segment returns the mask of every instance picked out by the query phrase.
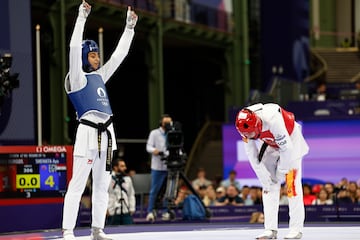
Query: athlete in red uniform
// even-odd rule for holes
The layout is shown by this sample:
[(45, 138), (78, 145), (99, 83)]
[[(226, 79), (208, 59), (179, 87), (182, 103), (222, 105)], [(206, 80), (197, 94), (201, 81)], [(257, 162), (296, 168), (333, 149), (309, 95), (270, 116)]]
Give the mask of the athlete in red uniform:
[(246, 153), (249, 159), (251, 165), (263, 187), (263, 197), (264, 221), (265, 232), (256, 237), (258, 239), (272, 239), (277, 238), (279, 201), (281, 183), (285, 180), (287, 188), (289, 203), (289, 214), (290, 218), (289, 223), (290, 232), (285, 237), (285, 239), (301, 239), (305, 215), (301, 178), (302, 172), (302, 158), (308, 153), (309, 148), (302, 134), (301, 125), (296, 122), (293, 114), (285, 110), (278, 105), (273, 103), (263, 104), (259, 103), (242, 109), (237, 115), (235, 122), (236, 128), (243, 138)]

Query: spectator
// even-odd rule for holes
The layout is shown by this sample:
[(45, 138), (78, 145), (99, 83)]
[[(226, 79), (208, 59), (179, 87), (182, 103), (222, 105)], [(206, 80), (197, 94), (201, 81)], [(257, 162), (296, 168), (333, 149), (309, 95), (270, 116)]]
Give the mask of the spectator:
[(316, 184), (312, 186), (312, 193), (317, 196), (320, 191), (323, 187), (323, 185), (321, 184)]
[(329, 198), (329, 195), (325, 188), (321, 188), (317, 195), (317, 197), (314, 201), (313, 199), (312, 205), (331, 205), (333, 204), (333, 200)]
[(223, 197), (226, 196), (226, 188), (221, 186), (217, 188), (216, 191), (216, 200), (218, 200)]
[(252, 213), (250, 218), (249, 223), (264, 223), (264, 214), (261, 212), (257, 211)]
[(107, 221), (109, 225), (123, 225), (132, 224), (133, 222), (132, 216), (135, 211), (136, 202), (135, 199), (135, 192), (133, 186), (131, 177), (126, 175), (126, 162), (122, 159), (116, 159), (113, 164), (113, 171), (111, 175), (112, 177), (109, 187), (108, 191), (109, 195), (108, 210), (108, 221)]
[(342, 204), (351, 204), (353, 203), (349, 193), (346, 188), (342, 187), (343, 188), (340, 188), (338, 193), (337, 194), (337, 198), (336, 200), (337, 204), (341, 205)]
[(360, 189), (359, 187), (356, 191), (356, 194), (357, 204), (360, 204)]
[(343, 177), (336, 185), (336, 187), (340, 189), (342, 188), (346, 188), (349, 182), (347, 178), (345, 177)]
[(192, 185), (195, 190), (197, 191), (201, 188), (200, 187), (204, 186), (205, 188), (212, 184), (212, 182), (206, 178), (206, 172), (204, 168), (199, 168), (197, 172), (197, 178), (192, 181)]
[(304, 205), (311, 205), (312, 203), (316, 198), (316, 196), (312, 193), (312, 189), (310, 185), (308, 184), (303, 184), (303, 199)]
[(225, 196), (221, 198), (216, 201), (216, 206), (224, 206), (228, 205), (235, 206), (243, 206), (244, 204), (243, 198), (239, 197), (239, 192), (237, 188), (233, 185), (231, 185), (227, 187), (226, 192), (226, 196)]
[(287, 195), (287, 188), (285, 184), (283, 184), (281, 185), (280, 194), (280, 198), (279, 205), (288, 205), (289, 203)]
[(249, 193), (250, 197), (251, 201), (252, 199), (253, 205), (258, 205), (262, 204), (262, 191), (260, 187), (256, 186), (251, 186), (250, 189)]
[(334, 203), (336, 195), (335, 194), (335, 188), (334, 184), (330, 182), (326, 182), (324, 185), (325, 190), (328, 192), (329, 198), (330, 199), (334, 200), (333, 201)]
[(216, 193), (214, 188), (213, 185), (209, 185), (206, 189), (206, 192), (204, 197), (203, 200), (205, 206), (214, 206), (216, 201)]
[(206, 196), (206, 191), (207, 187), (205, 186), (200, 186), (199, 190), (197, 192), (201, 200), (204, 201), (204, 199)]
[(183, 186), (181, 187), (180, 187), (178, 191), (177, 196), (174, 202), (176, 206), (181, 208), (183, 205), (183, 203), (185, 199), (189, 194), (189, 190), (185, 187)]
[(231, 185), (234, 185), (237, 189), (241, 189), (241, 186), (238, 180), (236, 180), (236, 176), (237, 174), (235, 170), (231, 170), (229, 174), (229, 177), (226, 179), (221, 181), (220, 186), (222, 186), (226, 188)]
[(127, 174), (131, 177), (135, 176), (136, 175), (136, 171), (132, 169), (128, 171), (130, 172)]
[(263, 202), (263, 190), (262, 188), (257, 186), (256, 189), (257, 196), (257, 200), (256, 204), (262, 204)]
[(316, 88), (316, 92), (313, 94), (312, 99), (316, 101), (325, 101), (326, 99), (326, 89), (327, 91), (326, 83), (322, 81), (320, 82), (318, 82)]
[(243, 200), (245, 205), (247, 205), (245, 206), (254, 205), (254, 203), (252, 199), (251, 200), (250, 191), (250, 187), (248, 185), (244, 185), (242, 189), (240, 194), (239, 195)]
[(349, 196), (354, 204), (355, 203), (357, 202), (356, 190), (358, 189), (357, 183), (354, 181), (350, 181), (347, 186), (347, 191), (349, 192)]

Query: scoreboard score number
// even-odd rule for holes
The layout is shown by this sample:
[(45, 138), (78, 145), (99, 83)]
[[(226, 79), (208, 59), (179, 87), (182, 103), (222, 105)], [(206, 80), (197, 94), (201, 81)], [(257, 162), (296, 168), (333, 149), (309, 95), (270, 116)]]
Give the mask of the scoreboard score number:
[(51, 197), (63, 197), (65, 193), (70, 174), (72, 163), (72, 146), (0, 146), (0, 198), (28, 198)]

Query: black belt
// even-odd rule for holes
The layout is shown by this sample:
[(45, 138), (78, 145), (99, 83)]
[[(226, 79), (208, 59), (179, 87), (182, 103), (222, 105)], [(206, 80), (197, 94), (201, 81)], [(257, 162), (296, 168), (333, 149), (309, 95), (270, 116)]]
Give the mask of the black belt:
[(268, 144), (264, 142), (263, 143), (260, 150), (258, 157), (259, 162), (261, 162), (266, 149), (268, 146)]
[(107, 122), (103, 123), (99, 123), (97, 124), (88, 120), (84, 119), (80, 119), (80, 123), (94, 128), (98, 130), (98, 147), (99, 157), (100, 159), (101, 149), (101, 134), (102, 132), (106, 132), (107, 133), (108, 141), (107, 151), (106, 164), (106, 171), (111, 171), (111, 163), (112, 143), (112, 139), (110, 131), (107, 129), (108, 127), (112, 122), (112, 117), (110, 117), (110, 118)]

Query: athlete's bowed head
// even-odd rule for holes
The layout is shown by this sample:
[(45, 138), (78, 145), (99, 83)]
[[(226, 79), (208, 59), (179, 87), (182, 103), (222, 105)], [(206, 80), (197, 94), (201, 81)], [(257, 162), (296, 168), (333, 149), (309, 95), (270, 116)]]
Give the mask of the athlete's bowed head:
[(260, 135), (262, 128), (262, 122), (260, 118), (256, 115), (256, 113), (250, 110), (245, 108), (240, 111), (239, 112), (236, 117), (235, 125), (237, 130), (243, 138), (248, 139), (257, 139)]

